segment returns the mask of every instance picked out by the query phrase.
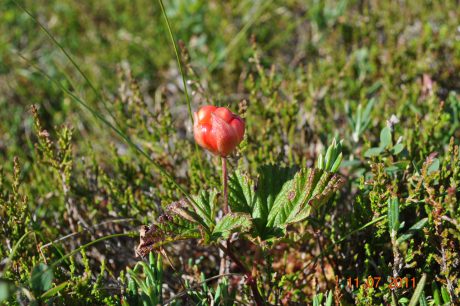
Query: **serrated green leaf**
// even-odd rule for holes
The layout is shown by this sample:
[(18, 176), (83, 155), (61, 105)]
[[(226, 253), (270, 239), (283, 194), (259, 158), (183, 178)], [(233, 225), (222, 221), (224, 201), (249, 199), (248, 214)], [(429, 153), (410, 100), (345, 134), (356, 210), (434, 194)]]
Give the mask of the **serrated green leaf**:
[(279, 227), (286, 223), (286, 221), (294, 218), (301, 213), (300, 220), (307, 217), (310, 214), (311, 206), (307, 206), (307, 202), (311, 197), (314, 188), (311, 187), (317, 185), (321, 177), (321, 171), (314, 171), (310, 169), (306, 169), (298, 172), (293, 179), (286, 182), (276, 198), (273, 208), (270, 212), (267, 221), (267, 225), (271, 227)]
[(245, 232), (249, 231), (252, 226), (252, 223), (250, 215), (245, 213), (229, 213), (223, 217), (216, 225), (213, 231), (211, 236), (212, 240), (216, 241), (220, 239), (227, 239), (232, 233), (237, 231), (241, 232)]
[(379, 147), (384, 149), (389, 147), (392, 146), (392, 138), (391, 131), (390, 127), (386, 127), (382, 129), (380, 135), (380, 143)]
[[(233, 212), (250, 213), (255, 227), (254, 235), (266, 239), (282, 235), (287, 225), (301, 221), (308, 217), (312, 208), (318, 207), (323, 203), (338, 189), (342, 182), (341, 177), (335, 174), (317, 169), (302, 169), (294, 175), (292, 169), (284, 168), (278, 168), (274, 166), (265, 166), (260, 169), (259, 179), (256, 183), (240, 173), (236, 173), (230, 180), (230, 206)], [(257, 186), (253, 191), (250, 186)]]
[(254, 181), (250, 179), (248, 175), (243, 173), (237, 170), (229, 179), (229, 204), (233, 211), (241, 212), (251, 214), (253, 210), (255, 203)]
[(195, 209), (195, 213), (200, 216), (202, 220), (206, 225), (207, 229), (212, 229), (215, 224), (215, 215), (217, 211), (216, 200), (215, 202), (217, 193), (214, 189), (210, 191), (201, 191), (198, 196), (193, 197), (199, 209)]
[(397, 240), (398, 244), (399, 244), (411, 238), (417, 231), (422, 229), (428, 221), (428, 218), (424, 218), (422, 219), (409, 228), (407, 232), (399, 237), (398, 238)]
[(52, 287), (52, 283), (54, 275), (52, 269), (45, 264), (43, 263), (39, 263), (34, 267), (32, 271), (30, 280), (31, 288), (36, 291), (41, 292), (47, 291), (48, 290)]
[(229, 204), (232, 211), (235, 212), (247, 213), (252, 217), (254, 226), (255, 235), (262, 236), (266, 231), (267, 221), (268, 215), (272, 207), (276, 197), (280, 191), (284, 183), (293, 177), (295, 173), (294, 168), (286, 168), (267, 165), (259, 168), (259, 179), (256, 181), (252, 180), (248, 175), (238, 172), (231, 176), (229, 183)]
[(383, 149), (379, 147), (374, 147), (376, 148), (371, 148), (367, 150), (364, 154), (365, 157), (374, 157), (380, 155), (383, 151)]
[(283, 168), (275, 166), (263, 166), (259, 172), (259, 179), (257, 183), (256, 192), (256, 204), (253, 210), (257, 213), (252, 217), (256, 219), (260, 217), (266, 220), (275, 202), (276, 198), (282, 189), (285, 182), (291, 179), (295, 175), (294, 168)]
[(141, 241), (136, 250), (136, 252), (139, 256), (144, 257), (153, 251), (155, 251), (162, 246), (176, 241), (203, 237), (201, 235), (200, 228), (205, 228), (206, 222), (196, 213), (188, 208), (189, 207), (184, 200), (172, 203), (168, 206), (163, 214), (158, 217), (155, 223), (150, 226), (145, 226), (141, 229), (140, 234)]

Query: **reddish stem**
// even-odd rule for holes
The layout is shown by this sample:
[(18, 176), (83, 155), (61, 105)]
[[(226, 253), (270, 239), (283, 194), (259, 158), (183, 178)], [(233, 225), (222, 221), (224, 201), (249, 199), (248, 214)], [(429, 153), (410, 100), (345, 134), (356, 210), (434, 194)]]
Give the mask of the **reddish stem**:
[[(247, 283), (250, 287), (253, 294), (256, 305), (265, 305), (264, 301), (258, 290), (257, 280), (255, 275), (253, 275), (250, 269), (235, 255), (231, 249), (231, 243), (229, 238), (224, 245), (220, 244), (218, 245), (224, 253), (242, 270), (243, 270), (247, 278)], [(225, 215), (229, 213), (228, 198), (228, 182), (227, 161), (225, 157), (222, 157), (222, 173), (223, 189), (224, 203), (223, 210)], [(225, 265), (225, 262), (221, 263), (221, 264)]]
[(222, 157), (222, 178), (223, 184), (224, 202), (223, 211), (225, 215), (229, 213), (228, 198), (228, 178), (227, 165), (227, 161), (225, 157)]
[(225, 246), (221, 244), (219, 244), (220, 249), (243, 271), (247, 278), (246, 282), (250, 287), (253, 294), (254, 300), (257, 306), (266, 305), (258, 289), (257, 281), (256, 276), (252, 275), (251, 271), (249, 269), (233, 252), (230, 245)]

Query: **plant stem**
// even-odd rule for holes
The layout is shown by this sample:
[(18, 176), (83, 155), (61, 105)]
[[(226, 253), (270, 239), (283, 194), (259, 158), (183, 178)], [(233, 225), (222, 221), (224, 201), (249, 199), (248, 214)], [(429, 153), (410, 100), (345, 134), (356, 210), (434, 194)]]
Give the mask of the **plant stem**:
[(223, 187), (224, 203), (223, 210), (225, 215), (229, 213), (228, 198), (228, 176), (227, 165), (227, 161), (225, 157), (222, 157), (222, 175)]
[(185, 95), (188, 109), (188, 112), (193, 126), (194, 120), (191, 108), (191, 102), (190, 97), (188, 93), (187, 84), (183, 67), (181, 62), (177, 45), (172, 31), (168, 16), (167, 16), (165, 8), (162, 0), (158, 0), (162, 13), (163, 16), (165, 20), (169, 36), (172, 43), (177, 63), (182, 80)]
[[(247, 278), (247, 282), (250, 287), (254, 297), (254, 300), (258, 306), (265, 305), (265, 303), (258, 290), (257, 280), (249, 268), (245, 266), (243, 262), (235, 255), (231, 249), (230, 239), (228, 239), (225, 245), (219, 244), (220, 249), (242, 270), (243, 270)], [(222, 157), (222, 177), (223, 185), (224, 207), (223, 205), (224, 216), (229, 213), (228, 198), (228, 182), (227, 159), (224, 157)], [(226, 265), (225, 262), (221, 262), (221, 267)], [(226, 273), (228, 271), (222, 271)]]
[[(244, 272), (247, 278), (247, 282), (250, 287), (257, 305), (265, 305), (265, 304), (258, 290), (257, 282), (256, 278), (252, 275), (251, 270), (247, 267), (239, 259), (233, 252), (231, 248), (230, 238), (224, 245), (219, 244), (220, 249)], [(223, 189), (224, 203), (223, 210), (225, 215), (229, 213), (228, 200), (228, 180), (227, 161), (225, 157), (222, 157), (222, 173)], [(221, 267), (226, 265), (225, 262), (221, 262)]]
[(231, 247), (229, 244), (227, 247), (222, 244), (219, 244), (219, 248), (243, 271), (247, 278), (247, 282), (249, 285), (253, 294), (254, 300), (256, 304), (256, 305), (260, 306), (262, 305), (266, 305), (258, 289), (257, 281), (256, 276), (252, 275), (252, 274), (249, 268), (235, 255), (231, 249)]
[(199, 206), (193, 198), (186, 190), (183, 186), (174, 179), (173, 175), (164, 168), (156, 161), (145, 151), (133, 142), (129, 136), (115, 126), (92, 108), (88, 104), (65, 87), (59, 82), (52, 78), (51, 76), (41, 69), (35, 64), (21, 54), (19, 53), (15, 53), (40, 73), (48, 80), (55, 85), (65, 93), (69, 96), (81, 106), (92, 114), (95, 118), (99, 120), (117, 134), (121, 138), (132, 148), (138, 152), (146, 158), (155, 168), (160, 174), (164, 176), (184, 195), (195, 210), (199, 210), (204, 213), (203, 209)]
[[(224, 216), (229, 213), (228, 202), (228, 180), (227, 161), (225, 157), (221, 157), (222, 163), (222, 177), (223, 191), (224, 201), (223, 210)], [(220, 274), (228, 273), (229, 268), (228, 263), (225, 257), (225, 254), (224, 254), (221, 249), (221, 253)], [(228, 248), (230, 244), (230, 237), (225, 243), (225, 247)]]

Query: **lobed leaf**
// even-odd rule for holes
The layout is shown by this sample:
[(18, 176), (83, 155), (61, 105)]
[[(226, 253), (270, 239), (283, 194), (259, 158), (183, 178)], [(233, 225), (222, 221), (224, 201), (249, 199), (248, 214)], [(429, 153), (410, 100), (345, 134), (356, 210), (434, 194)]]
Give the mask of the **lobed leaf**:
[(312, 208), (317, 208), (322, 204), (340, 187), (342, 180), (338, 175), (316, 169), (302, 169), (296, 175), (293, 180), (289, 181), (283, 186), (283, 190), (277, 198), (275, 207), (271, 211), (268, 218), (268, 224), (278, 227), (283, 228), (290, 224), (305, 220), (310, 214)]
[(212, 233), (211, 237), (213, 240), (226, 239), (233, 233), (238, 231), (239, 232), (245, 232), (249, 231), (252, 226), (252, 220), (249, 214), (243, 213), (229, 213), (222, 218), (216, 225)]
[(234, 175), (230, 176), (229, 183), (229, 202), (231, 206), (232, 210), (240, 212), (252, 214), (253, 209), (255, 204), (255, 189), (253, 185), (253, 182), (250, 177), (246, 174), (239, 171), (235, 171)]
[(217, 209), (216, 202), (217, 191), (213, 190), (211, 191), (202, 191), (198, 195), (193, 197), (194, 202), (189, 202), (182, 200), (173, 203), (168, 206), (163, 214), (158, 218), (156, 223), (150, 226), (144, 226), (140, 231), (140, 243), (135, 251), (139, 256), (143, 257), (165, 245), (176, 241), (197, 238), (204, 238), (206, 242), (211, 239), (210, 235), (215, 227), (215, 217)]
[(176, 241), (202, 237), (201, 236), (200, 232), (193, 220), (200, 217), (195, 213), (186, 209), (185, 199), (178, 202), (175, 202), (168, 206), (163, 214), (158, 218), (156, 223), (150, 226), (143, 226), (140, 231), (140, 242), (136, 250), (136, 254), (139, 256), (144, 257), (151, 252), (156, 250), (166, 244)]
[[(281, 236), (288, 225), (305, 220), (311, 212), (311, 208), (317, 208), (322, 204), (340, 187), (344, 180), (338, 175), (318, 169), (305, 168), (295, 173), (293, 168), (278, 168), (274, 166), (265, 166), (260, 169), (259, 180), (256, 182), (251, 180), (248, 175), (237, 172), (230, 178), (230, 199), (229, 203), (233, 212), (249, 213), (253, 217), (254, 227), (253, 236), (258, 236), (264, 239)], [(251, 185), (256, 186), (252, 190)]]
[[(209, 230), (213, 228), (215, 224), (215, 216), (217, 211), (216, 200), (217, 192), (214, 190), (210, 191), (201, 191), (198, 196), (192, 196), (195, 202), (194, 206), (194, 212), (199, 217), (194, 219), (195, 222), (205, 226)], [(184, 204), (180, 209), (185, 209)], [(191, 211), (188, 210), (188, 213), (191, 214)]]

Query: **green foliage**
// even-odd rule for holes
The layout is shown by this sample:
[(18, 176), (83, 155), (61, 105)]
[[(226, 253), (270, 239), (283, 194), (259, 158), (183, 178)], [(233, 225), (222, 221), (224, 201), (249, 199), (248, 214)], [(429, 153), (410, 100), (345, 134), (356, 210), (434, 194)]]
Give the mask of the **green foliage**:
[(248, 176), (238, 172), (230, 179), (230, 205), (232, 211), (246, 213), (251, 215), (256, 225), (254, 230), (253, 237), (265, 240), (282, 235), (288, 225), (305, 220), (310, 214), (312, 208), (317, 209), (338, 189), (342, 181), (340, 177), (324, 171), (311, 169), (302, 169), (295, 173), (290, 169), (273, 166), (265, 166), (260, 169), (258, 182), (254, 182)]
[(392, 236), (396, 236), (400, 225), (399, 220), (399, 202), (397, 198), (389, 198), (388, 203), (388, 219), (390, 235)]
[(318, 164), (317, 166), (319, 169), (331, 172), (337, 172), (341, 163), (343, 158), (342, 151), (342, 142), (341, 140), (338, 144), (335, 139), (336, 138), (334, 138), (331, 145), (328, 148), (325, 154), (324, 159), (321, 153), (318, 158)]
[[(323, 170), (306, 168), (295, 172), (291, 169), (271, 165), (262, 167), (259, 172), (257, 181), (252, 180), (247, 175), (237, 172), (230, 177), (229, 203), (232, 213), (226, 215), (216, 222), (215, 192), (201, 192), (199, 196), (194, 197), (194, 201), (189, 204), (184, 200), (169, 206), (166, 213), (159, 217), (159, 221), (140, 235), (143, 241), (139, 247), (140, 254), (145, 256), (144, 248), (155, 249), (162, 246), (166, 243), (193, 237), (190, 231), (201, 234), (205, 243), (218, 242), (223, 239), (227, 239), (233, 232), (245, 233), (250, 232), (253, 239), (264, 240), (283, 236), (287, 226), (303, 221), (310, 215), (312, 209), (319, 209), (334, 193), (343, 183), (343, 179), (338, 175)], [(188, 221), (198, 226), (194, 230), (176, 225)]]
[[(13, 243), (21, 238), (27, 232), (27, 225), (30, 221), (30, 217), (27, 210), (27, 205), (28, 199), (26, 195), (21, 194), (20, 187), (22, 181), (20, 176), (21, 170), (18, 159), (14, 158), (13, 175), (12, 181), (8, 186), (4, 179), (0, 179), (0, 217), (1, 215), (0, 224), (0, 234), (7, 239), (7, 243), (11, 248)], [(2, 252), (0, 254), (7, 255), (3, 252), (7, 251), (2, 248)]]
[[(164, 303), (163, 302), (162, 296), (163, 274), (162, 257), (159, 255), (155, 257), (151, 252), (149, 258), (149, 263), (142, 262), (138, 262), (132, 270), (128, 268), (128, 273), (129, 277), (126, 295), (125, 299), (123, 301), (123, 305), (137, 305), (152, 306)], [(141, 276), (145, 274), (145, 278)]]
[(333, 300), (333, 295), (332, 291), (328, 291), (326, 299), (323, 304), (324, 294), (322, 293), (320, 293), (314, 296), (312, 302), (314, 306), (318, 306), (322, 305), (327, 306), (332, 306)]
[(397, 238), (397, 243), (400, 244), (405, 241), (413, 237), (415, 235), (414, 234), (423, 229), (428, 220), (427, 218), (424, 218), (422, 219), (410, 227), (407, 231), (407, 232), (401, 235)]
[(13, 291), (11, 287), (12, 287), (11, 284), (4, 280), (0, 280), (0, 302), (3, 302), (7, 300), (11, 295), (12, 291)]
[(34, 290), (38, 292), (44, 292), (50, 289), (51, 289), (52, 284), (53, 280), (53, 273), (52, 269), (47, 266), (47, 265), (43, 263), (39, 263), (39, 264), (35, 266), (32, 270), (31, 277), (30, 276), (31, 288)]
[[(250, 304), (254, 299), (251, 280), (257, 280), (258, 293), (271, 304), (305, 304), (340, 303), (347, 305), (413, 304), (430, 305), (459, 304), (460, 194), (460, 100), (459, 96), (460, 46), (458, 39), (459, 12), (457, 1), (405, 1), (396, 6), (393, 1), (211, 1), (195, 0), (163, 2), (172, 33), (179, 47), (176, 54), (158, 1), (100, 1), (90, 4), (76, 0), (24, 1), (0, 1), (0, 303), (8, 305), (32, 304), (119, 305), (129, 297), (141, 302), (155, 297), (178, 304)], [(205, 104), (226, 105), (246, 119), (245, 140), (228, 160), (230, 172), (230, 215), (223, 216), (219, 160), (195, 148), (185, 90), (189, 91), (191, 111)], [(135, 240), (128, 236), (142, 224), (149, 224), (139, 256), (153, 250), (166, 256), (141, 265), (135, 258)], [(370, 276), (381, 276), (383, 285), (373, 288), (347, 288), (347, 277), (365, 281)], [(389, 290), (387, 283), (394, 276), (416, 280), (416, 285)], [(226, 245), (242, 263), (226, 267), (222, 260)], [(162, 278), (147, 273), (162, 268)], [(30, 105), (38, 105), (30, 116)]]
[(252, 226), (252, 220), (249, 214), (239, 213), (230, 213), (225, 215), (222, 219), (218, 221), (212, 232), (211, 239), (217, 241), (220, 239), (228, 239), (230, 235), (234, 232), (244, 233), (249, 231)]
[(227, 278), (223, 278), (218, 284), (215, 289), (207, 284), (204, 274), (201, 274), (201, 278), (202, 282), (201, 290), (197, 290), (193, 288), (190, 284), (186, 283), (187, 293), (189, 297), (191, 302), (201, 306), (210, 305), (216, 305), (229, 306), (235, 304), (236, 291), (230, 292), (230, 286)]
[(367, 103), (363, 111), (363, 104), (359, 104), (356, 111), (354, 112), (350, 109), (349, 104), (345, 105), (347, 113), (349, 124), (352, 131), (352, 138), (354, 142), (358, 142), (360, 139), (360, 137), (369, 126), (370, 126), (372, 117), (371, 116), (371, 112), (378, 99), (373, 98), (372, 97)]
[(208, 285), (209, 278), (207, 280), (202, 272), (200, 276), (200, 283), (197, 285), (192, 285), (188, 280), (184, 283), (185, 287), (184, 291), (164, 301), (164, 296), (163, 287), (165, 284), (163, 265), (163, 259), (160, 254), (156, 255), (150, 252), (148, 263), (142, 261), (137, 263), (133, 269), (127, 269), (128, 275), (127, 288), (121, 305), (137, 305), (154, 306), (159, 304), (178, 305), (182, 305), (184, 298), (186, 302), (193, 303), (197, 305), (234, 305), (235, 291), (231, 292), (228, 281), (225, 277), (217, 284), (216, 289)]
[(409, 302), (409, 306), (414, 306), (418, 304), (420, 302), (420, 304), (427, 303), (425, 302), (427, 301), (423, 302), (419, 301), (426, 298), (422, 298), (423, 291), (426, 281), (426, 274), (423, 274), (423, 275), (418, 284)]
[(387, 127), (383, 128), (380, 133), (380, 142), (378, 147), (374, 147), (367, 150), (365, 154), (366, 157), (373, 157), (381, 155), (384, 152), (388, 152), (393, 155), (397, 155), (401, 153), (404, 148), (403, 144), (399, 142), (395, 144), (393, 144), (392, 136), (392, 132), (391, 128), (387, 126)]

